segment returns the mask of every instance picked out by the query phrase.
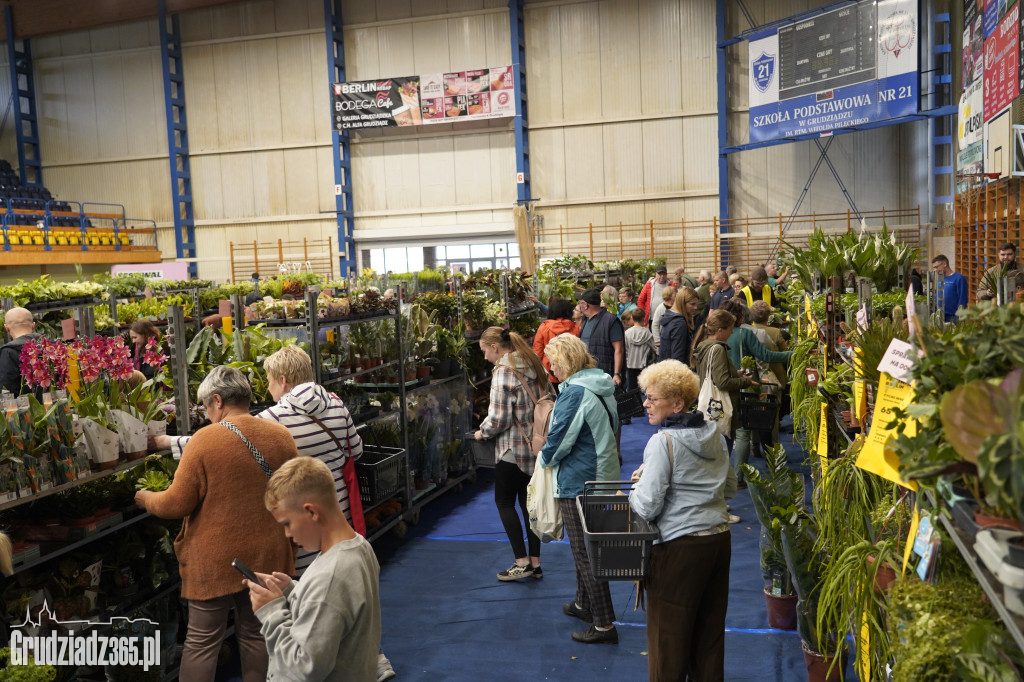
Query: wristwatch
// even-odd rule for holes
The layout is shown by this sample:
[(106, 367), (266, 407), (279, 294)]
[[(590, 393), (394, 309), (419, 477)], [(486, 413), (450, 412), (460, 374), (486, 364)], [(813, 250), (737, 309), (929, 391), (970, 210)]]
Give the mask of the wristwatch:
[(614, 372), (614, 376), (620, 376), (621, 378), (622, 374), (620, 372), (616, 372), (615, 374)]

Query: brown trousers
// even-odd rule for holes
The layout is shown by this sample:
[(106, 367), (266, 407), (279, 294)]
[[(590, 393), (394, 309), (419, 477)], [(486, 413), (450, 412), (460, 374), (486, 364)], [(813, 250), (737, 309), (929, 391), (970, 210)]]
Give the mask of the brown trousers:
[(231, 607), (235, 608), (235, 635), (239, 645), (243, 682), (265, 682), (267, 674), (269, 657), (265, 641), (260, 631), (260, 620), (253, 614), (248, 589), (239, 592), (210, 600), (189, 600), (188, 627), (178, 679), (199, 682), (213, 682), (216, 675), (217, 662)]
[(731, 555), (731, 532), (707, 536), (687, 536), (653, 546), (646, 585), (647, 597), (647, 634), (649, 682), (721, 682), (724, 678), (724, 644)]

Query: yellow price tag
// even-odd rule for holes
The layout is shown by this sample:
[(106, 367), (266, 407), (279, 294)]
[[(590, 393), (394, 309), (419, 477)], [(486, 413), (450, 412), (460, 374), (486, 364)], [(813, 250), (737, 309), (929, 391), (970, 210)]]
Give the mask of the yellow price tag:
[(222, 328), (225, 333), (231, 333), (233, 328), (233, 321), (231, 317), (225, 316), (222, 319)]
[[(861, 621), (859, 639), (857, 647), (858, 675), (860, 680), (870, 680), (871, 663), (870, 648), (870, 631), (867, 614), (863, 614)], [(862, 589), (873, 589), (873, 586), (861, 588)]]
[(68, 355), (68, 381), (67, 388), (69, 395), (74, 402), (78, 402), (79, 398), (78, 391), (81, 385), (81, 378), (80, 369), (77, 360), (77, 354), (74, 350), (69, 350)]
[(828, 406), (826, 402), (821, 403), (820, 420), (817, 447), (817, 451), (820, 459), (821, 473), (823, 479), (828, 469)]
[[(885, 427), (893, 420), (892, 413), (895, 408), (905, 409), (913, 399), (913, 387), (882, 373), (875, 405), (871, 429), (860, 452), (856, 463), (858, 467), (915, 491), (919, 488), (915, 481), (904, 482), (900, 476), (898, 469), (899, 461), (898, 456), (892, 451), (890, 440), (896, 431)], [(906, 426), (907, 435), (914, 435), (916, 431), (916, 423), (912, 419)]]
[(919, 501), (915, 494), (914, 508), (906, 546), (904, 552), (901, 574), (905, 574), (906, 569), (912, 552), (920, 521)]
[[(867, 400), (865, 382), (862, 378), (856, 378), (854, 384), (854, 395), (853, 412), (856, 420), (860, 422), (866, 414), (867, 408)], [(856, 377), (863, 377), (863, 351), (859, 346), (854, 348), (854, 364)]]

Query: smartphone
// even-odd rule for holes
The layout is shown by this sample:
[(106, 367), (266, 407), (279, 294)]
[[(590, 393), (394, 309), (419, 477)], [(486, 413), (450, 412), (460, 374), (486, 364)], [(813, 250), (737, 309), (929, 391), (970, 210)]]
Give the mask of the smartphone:
[(235, 558), (232, 562), (232, 567), (238, 571), (246, 578), (250, 581), (259, 585), (264, 588), (265, 586), (262, 581), (258, 578), (256, 574), (243, 563), (239, 559)]

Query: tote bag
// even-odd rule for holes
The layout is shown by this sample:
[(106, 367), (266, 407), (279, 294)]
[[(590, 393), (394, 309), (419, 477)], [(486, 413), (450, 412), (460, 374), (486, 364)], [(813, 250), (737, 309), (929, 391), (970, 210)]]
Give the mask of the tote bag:
[(538, 462), (527, 488), (527, 511), (529, 518), (531, 531), (544, 543), (563, 539), (563, 523), (559, 505), (554, 496), (554, 477), (556, 473), (556, 467), (543, 467)]
[(721, 390), (714, 384), (711, 374), (711, 367), (713, 354), (720, 351), (721, 345), (716, 345), (709, 351), (705, 373), (705, 377), (699, 393), (697, 407), (704, 415), (706, 420), (715, 424), (721, 434), (727, 437), (731, 436), (731, 425), (733, 408), (729, 394)]

